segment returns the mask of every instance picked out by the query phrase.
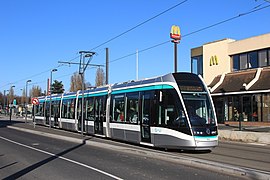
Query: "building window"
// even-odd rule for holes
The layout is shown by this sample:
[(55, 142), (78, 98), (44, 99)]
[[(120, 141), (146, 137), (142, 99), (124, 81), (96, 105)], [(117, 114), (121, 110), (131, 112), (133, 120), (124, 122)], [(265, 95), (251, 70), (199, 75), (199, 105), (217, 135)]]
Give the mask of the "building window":
[(258, 52), (258, 59), (259, 67), (263, 67), (268, 65), (267, 58), (267, 51), (266, 50), (262, 50)]
[(262, 98), (262, 116), (263, 114), (262, 118), (262, 121), (269, 122), (270, 120), (270, 94), (264, 94)]
[(191, 64), (192, 64), (191, 71), (192, 73), (203, 76), (203, 56), (195, 56), (197, 57), (192, 57)]
[(270, 65), (270, 49), (268, 49), (268, 65)]
[(240, 70), (247, 69), (248, 67), (247, 58), (247, 54), (241, 54), (240, 57)]
[(268, 66), (270, 65), (270, 49), (262, 49), (264, 50), (259, 50), (245, 53), (233, 55), (232, 58), (233, 64), (232, 62), (233, 67), (233, 71), (235, 71), (249, 69)]
[(256, 51), (248, 53), (248, 64), (249, 62), (248, 66), (249, 64), (248, 68), (258, 68), (258, 51)]
[(240, 69), (239, 57), (241, 57), (239, 55), (235, 55), (232, 57), (233, 61), (233, 71), (236, 71)]

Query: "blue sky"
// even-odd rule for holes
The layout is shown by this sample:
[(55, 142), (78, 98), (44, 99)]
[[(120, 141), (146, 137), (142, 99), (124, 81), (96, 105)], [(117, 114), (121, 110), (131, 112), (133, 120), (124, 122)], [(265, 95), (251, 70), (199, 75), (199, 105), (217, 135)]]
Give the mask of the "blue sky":
[[(19, 89), (25, 88), (26, 80), (31, 79), (32, 83), (28, 84), (30, 89), (32, 85), (39, 86), (45, 91), (47, 80), (50, 75), (50, 70), (54, 68), (59, 70), (53, 74), (53, 78), (63, 82), (65, 90), (69, 92), (71, 75), (78, 70), (78, 65), (64, 66), (59, 66), (58, 61), (69, 61), (78, 56), (78, 52), (82, 50), (91, 50), (110, 39), (151, 18), (182, 1), (176, 0), (165, 1), (161, 0), (138, 0), (134, 1), (118, 0), (106, 0), (102, 1), (88, 0), (11, 0), (7, 1), (1, 0), (0, 5), (0, 19), (1, 23), (0, 34), (0, 59), (1, 65), (0, 76), (0, 93), (15, 85), (15, 93), (19, 96), (23, 92)], [(178, 71), (190, 72), (190, 49), (201, 45), (205, 43), (225, 38), (230, 38), (238, 40), (270, 32), (270, 8), (264, 9), (188, 36), (185, 35), (208, 26), (264, 6), (270, 5), (270, 2), (262, 0), (207, 0), (203, 1), (195, 0), (187, 0), (182, 4), (135, 29), (128, 33), (94, 50), (98, 54), (93, 57), (91, 64), (105, 64), (105, 48), (109, 47), (110, 62), (109, 83), (121, 82), (136, 79), (136, 55), (118, 59), (125, 56), (145, 49), (170, 40), (169, 34), (172, 24), (180, 26), (183, 37), (178, 47)], [(166, 43), (155, 48), (139, 53), (139, 79), (167, 74), (174, 71), (173, 57), (173, 43)], [(95, 68), (89, 68), (86, 72), (86, 81), (95, 84)], [(80, 62), (78, 58), (71, 62)]]

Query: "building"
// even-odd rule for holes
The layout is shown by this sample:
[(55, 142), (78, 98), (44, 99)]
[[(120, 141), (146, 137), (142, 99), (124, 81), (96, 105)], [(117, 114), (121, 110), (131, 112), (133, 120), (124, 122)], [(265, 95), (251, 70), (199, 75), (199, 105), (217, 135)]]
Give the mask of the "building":
[(219, 123), (224, 123), (237, 121), (240, 119), (245, 122), (252, 124), (270, 124), (270, 33), (253, 37), (237, 41), (232, 39), (224, 39), (208, 43), (196, 48), (191, 49), (191, 71), (196, 74), (201, 74), (209, 88), (214, 102)]

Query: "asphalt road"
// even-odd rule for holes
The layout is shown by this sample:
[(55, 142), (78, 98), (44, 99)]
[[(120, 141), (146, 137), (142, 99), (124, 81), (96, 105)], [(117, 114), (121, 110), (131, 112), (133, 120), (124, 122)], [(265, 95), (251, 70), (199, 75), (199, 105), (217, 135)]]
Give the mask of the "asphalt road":
[[(167, 152), (156, 150), (152, 150), (159, 154), (152, 157), (142, 151), (141, 147), (127, 145), (130, 151), (140, 151), (140, 153), (130, 153), (119, 150), (112, 150), (98, 146), (86, 145), (84, 142), (80, 143), (66, 141), (38, 135), (12, 129), (2, 126), (0, 129), (0, 178), (3, 179), (53, 179), (137, 179), (213, 179), (237, 179), (242, 178), (211, 171), (204, 168), (193, 167), (174, 161), (164, 160), (158, 156), (162, 156), (166, 159), (167, 154), (180, 153), (178, 152)], [(119, 142), (113, 142), (115, 147)]]

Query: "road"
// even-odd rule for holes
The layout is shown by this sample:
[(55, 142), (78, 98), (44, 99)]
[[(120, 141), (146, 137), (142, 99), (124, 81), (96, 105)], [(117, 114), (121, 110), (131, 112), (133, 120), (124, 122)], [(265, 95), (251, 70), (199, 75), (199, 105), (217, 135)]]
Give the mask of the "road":
[[(87, 141), (93, 141), (93, 144), (102, 144), (100, 145), (86, 145), (84, 141), (81, 143), (66, 141), (21, 131), (3, 126), (0, 126), (0, 178), (3, 179), (63, 179), (148, 179), (223, 179), (238, 179), (243, 177), (237, 177), (201, 168), (186, 165), (181, 162), (168, 160), (170, 155), (178, 152), (168, 152), (124, 144), (117, 142), (88, 137)], [(122, 144), (127, 150), (125, 151), (122, 147), (111, 149), (106, 147), (99, 141), (105, 141), (110, 142), (116, 147)], [(155, 155), (149, 156), (149, 152), (155, 152)]]

